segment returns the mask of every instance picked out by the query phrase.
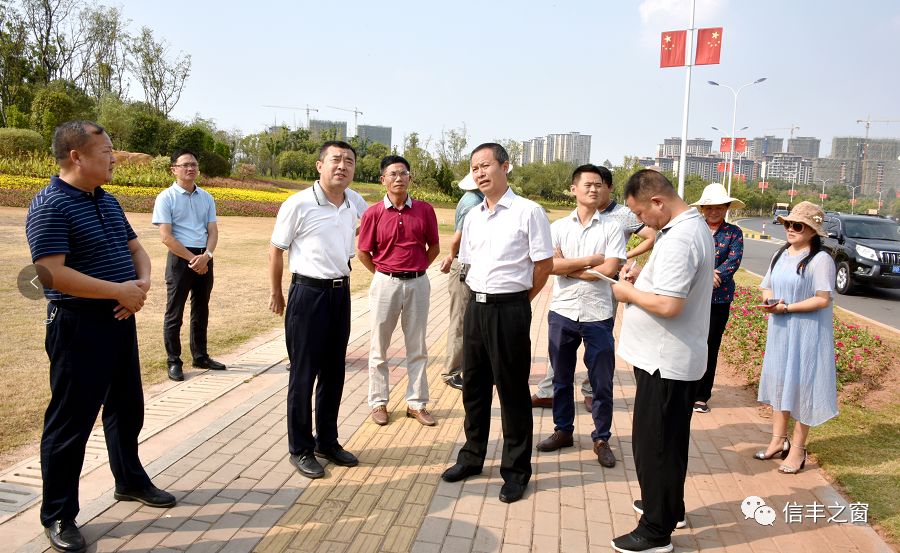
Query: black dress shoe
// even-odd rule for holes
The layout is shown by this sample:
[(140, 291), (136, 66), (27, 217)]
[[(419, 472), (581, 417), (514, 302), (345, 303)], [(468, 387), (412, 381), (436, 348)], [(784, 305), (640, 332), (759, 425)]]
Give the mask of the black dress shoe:
[(561, 430), (557, 430), (549, 437), (543, 440), (536, 445), (536, 450), (544, 452), (552, 452), (564, 447), (569, 447), (573, 446), (573, 433)]
[(295, 455), (290, 455), (290, 461), (297, 469), (301, 475), (311, 479), (315, 479), (323, 477), (325, 473), (324, 469), (312, 453), (305, 453), (307, 454)]
[(79, 553), (85, 551), (86, 547), (85, 541), (79, 529), (73, 520), (54, 520), (49, 527), (45, 528), (45, 532), (54, 550), (64, 552), (72, 552)]
[(334, 446), (322, 449), (316, 447), (315, 455), (326, 459), (340, 466), (352, 467), (357, 466), (359, 462), (356, 456), (346, 450), (338, 444), (335, 444)]
[(168, 376), (170, 380), (177, 381), (179, 382), (184, 380), (182, 365), (181, 363), (168, 363)]
[(461, 373), (456, 373), (444, 376), (444, 382), (449, 386), (457, 390), (461, 390), (463, 385)]
[(176, 504), (176, 498), (171, 494), (165, 491), (159, 489), (152, 485), (144, 490), (116, 490), (114, 493), (114, 499), (122, 501), (137, 501), (143, 504), (151, 507), (164, 508), (171, 507)]
[(478, 466), (465, 465), (458, 463), (443, 472), (441, 478), (447, 482), (456, 482), (475, 475), (481, 474), (483, 468)]
[(204, 356), (193, 360), (193, 365), (194, 367), (213, 370), (224, 370), (227, 368), (224, 364), (214, 360), (208, 356)]
[(673, 551), (673, 547), (669, 538), (661, 539), (649, 539), (632, 532), (618, 537), (611, 541), (611, 545), (615, 551), (623, 553), (667, 553)]
[(506, 503), (512, 503), (518, 501), (523, 497), (526, 487), (525, 485), (514, 482), (507, 482), (502, 485), (499, 495), (499, 501)]

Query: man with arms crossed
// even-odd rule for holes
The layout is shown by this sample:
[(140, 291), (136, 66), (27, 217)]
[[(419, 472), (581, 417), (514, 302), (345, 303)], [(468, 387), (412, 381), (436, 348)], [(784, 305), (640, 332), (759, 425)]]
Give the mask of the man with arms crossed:
[(616, 298), (626, 304), (617, 354), (633, 366), (636, 384), (633, 419), (632, 443), (636, 470), (642, 498), (634, 503), (635, 510), (642, 514), (636, 530), (612, 540), (613, 549), (622, 552), (646, 552), (665, 553), (672, 550), (671, 533), (685, 519), (684, 486), (687, 468), (691, 418), (696, 388), (706, 369), (710, 298), (713, 286), (714, 250), (713, 240), (702, 214), (682, 201), (664, 175), (652, 170), (642, 170), (632, 175), (625, 188), (626, 204), (642, 222), (661, 232), (651, 256), (633, 284), (627, 279), (634, 278), (636, 271), (622, 270), (622, 279), (612, 288)]
[(390, 421), (386, 407), (390, 391), (387, 351), (394, 330), (400, 317), (405, 342), (408, 383), (406, 396), (407, 406), (406, 415), (427, 426), (437, 424), (426, 408), (429, 396), (426, 368), (428, 356), (425, 342), (430, 301), (430, 282), (425, 272), (440, 251), (437, 219), (433, 207), (426, 202), (413, 200), (408, 193), (410, 179), (409, 162), (402, 157), (391, 154), (381, 161), (381, 180), (387, 189), (384, 199), (367, 210), (361, 219), (357, 254), (362, 264), (374, 274), (369, 291), (369, 305), (372, 322), (369, 361), (369, 404), (372, 409), (371, 418), (376, 424), (385, 425)]
[(450, 298), (449, 311), (450, 309), (446, 348), (446, 366), (449, 370), (443, 377), (445, 383), (456, 389), (462, 390), (462, 376), (463, 324), (465, 312), (470, 300), (471, 290), (464, 280), (468, 267), (459, 262), (458, 256), (462, 234), (462, 224), (469, 211), (484, 200), (484, 195), (478, 188), (470, 172), (458, 185), (465, 192), (458, 202), (455, 210), (454, 234), (451, 240), (450, 252), (442, 262), (440, 268), (441, 272), (449, 274), (447, 287)]
[[(598, 210), (603, 218), (611, 219), (620, 223), (623, 229), (623, 234), (626, 247), (632, 235), (636, 234), (642, 241), (633, 248), (627, 252), (627, 259), (632, 259), (652, 249), (656, 236), (655, 231), (642, 223), (627, 206), (618, 203), (612, 199), (613, 177), (609, 169), (602, 166), (595, 166), (601, 182), (605, 185), (598, 190), (599, 204)], [(548, 365), (546, 377), (540, 381), (536, 392), (532, 397), (532, 407), (552, 408), (553, 396), (553, 367), (552, 363)], [(584, 381), (581, 387), (586, 410), (592, 411), (593, 395), (590, 379)], [(613, 297), (613, 321), (617, 310), (617, 303)]]
[(102, 127), (90, 121), (69, 121), (55, 129), (52, 150), (61, 171), (33, 199), (26, 218), (26, 233), (32, 256), (49, 302), (45, 344), (50, 362), (51, 399), (45, 414), (41, 446), (43, 493), (40, 518), (52, 546), (56, 551), (84, 552), (86, 544), (75, 522), (79, 510), (78, 491), (86, 446), (101, 407), (110, 466), (115, 479), (114, 498), (162, 508), (175, 505), (175, 496), (154, 487), (138, 456), (138, 437), (143, 424), (144, 408), (136, 330), (134, 314), (143, 307), (150, 286), (151, 262), (115, 198), (100, 186), (111, 181), (114, 162), (111, 140)]
[(573, 173), (571, 188), (578, 207), (568, 216), (554, 222), (550, 227), (554, 249), (553, 274), (557, 275), (548, 316), (549, 359), (555, 369), (553, 403), (554, 433), (536, 446), (539, 451), (552, 451), (573, 445), (575, 407), (573, 399), (574, 378), (577, 352), (581, 342), (585, 343), (585, 363), (592, 388), (593, 449), (601, 465), (610, 468), (615, 466), (616, 460), (609, 446), (613, 409), (613, 379), (615, 364), (613, 329), (614, 314), (611, 285), (594, 272), (610, 277), (618, 273), (621, 261), (626, 257), (622, 227), (617, 221), (601, 216), (597, 208), (601, 198), (600, 190), (606, 188), (595, 165), (579, 166)]
[(531, 361), (530, 335), (531, 311), (530, 300), (539, 294), (546, 282), (553, 265), (549, 223), (543, 208), (536, 203), (518, 196), (509, 188), (507, 178), (509, 155), (500, 144), (488, 143), (476, 147), (471, 156), (471, 168), (476, 183), (485, 196), (484, 202), (472, 210), (464, 221), (459, 262), (471, 264), (467, 281), (473, 293), (465, 316), (463, 355), (463, 392), (465, 443), (458, 455), (456, 463), (442, 474), (444, 481), (453, 482), (481, 473), (486, 454), (490, 428), (492, 385), (496, 385), (501, 407), (503, 446), (500, 472), (504, 482), (498, 497), (503, 502), (510, 503), (521, 499), (531, 475), (532, 419), (528, 383)]
[(151, 222), (159, 227), (163, 244), (169, 249), (166, 266), (167, 301), (163, 332), (167, 355), (168, 375), (171, 380), (183, 382), (180, 333), (185, 305), (189, 293), (191, 297), (190, 344), (194, 367), (223, 371), (227, 366), (210, 358), (207, 351), (207, 334), (209, 314), (209, 301), (213, 285), (213, 255), (218, 239), (215, 204), (211, 195), (194, 184), (200, 172), (195, 152), (180, 148), (171, 155), (171, 169), (177, 180), (157, 196)]
[[(350, 331), (349, 261), (353, 254), (358, 212), (348, 188), (354, 176), (356, 156), (351, 145), (340, 141), (328, 141), (321, 147), (316, 165), (320, 178), (312, 186), (293, 195), (284, 202), (279, 210), (272, 236), (269, 257), (269, 272), (271, 292), (270, 309), (278, 315), (285, 314), (285, 330), (290, 369), (287, 403), (288, 434), (290, 461), (302, 475), (311, 478), (323, 478), (324, 470), (316, 455), (342, 466), (357, 466), (358, 459), (338, 443), (337, 420), (344, 382), (346, 352)], [(289, 251), (289, 267), (292, 277), (287, 305), (282, 292), (283, 252)], [(313, 436), (312, 401), (315, 383), (317, 436)]]

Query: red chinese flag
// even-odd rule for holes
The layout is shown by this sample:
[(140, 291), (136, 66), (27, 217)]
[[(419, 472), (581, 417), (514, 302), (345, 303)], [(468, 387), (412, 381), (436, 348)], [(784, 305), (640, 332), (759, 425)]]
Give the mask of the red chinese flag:
[[(828, 198), (828, 194), (822, 193), (819, 194), (820, 199), (824, 199), (823, 200)], [(900, 194), (899, 192), (898, 194)]]
[(685, 29), (678, 31), (672, 31), (661, 33), (661, 49), (660, 68), (685, 66), (686, 33)]
[(747, 139), (745, 138), (735, 138), (735, 152), (742, 153), (746, 151), (746, 147)]
[(768, 182), (764, 181), (759, 181), (758, 184), (758, 188), (762, 190), (764, 190), (768, 188), (769, 186)]
[(723, 173), (726, 171), (725, 168), (725, 162), (718, 162), (717, 165), (717, 172), (719, 173)]
[(695, 63), (696, 65), (719, 64), (720, 58), (723, 28), (713, 28), (699, 29), (697, 36), (697, 45)]
[(723, 137), (720, 141), (720, 152), (725, 152), (730, 151), (731, 147), (731, 138), (727, 137)]
[(789, 196), (794, 197), (798, 192), (799, 191), (792, 189), (787, 192)]

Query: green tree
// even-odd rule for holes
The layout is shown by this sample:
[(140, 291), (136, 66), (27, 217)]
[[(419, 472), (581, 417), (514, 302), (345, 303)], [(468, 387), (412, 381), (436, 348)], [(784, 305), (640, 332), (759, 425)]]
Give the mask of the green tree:
[(191, 55), (182, 53), (170, 60), (169, 45), (163, 40), (157, 41), (149, 27), (142, 27), (140, 35), (129, 40), (129, 52), (128, 67), (143, 89), (146, 102), (162, 115), (168, 116), (179, 101), (191, 68)]
[(129, 21), (125, 19), (121, 9), (101, 6), (83, 10), (82, 15), (88, 39), (88, 47), (84, 49), (82, 63), (84, 67), (84, 89), (97, 100), (105, 95), (110, 95), (123, 100), (127, 89), (127, 48), (131, 38), (127, 30)]
[(8, 113), (11, 108), (15, 108), (18, 113), (14, 112), (14, 116), (28, 111), (32, 100), (31, 83), (34, 79), (34, 65), (29, 53), (29, 46), (27, 40), (27, 31), (20, 15), (17, 11), (6, 5), (6, 0), (0, 0), (0, 126), (12, 126), (8, 120)]
[(47, 141), (51, 140), (55, 128), (60, 124), (74, 118), (76, 111), (75, 102), (64, 92), (47, 87), (42, 89), (36, 94), (32, 104), (30, 119), (32, 129), (36, 131)]

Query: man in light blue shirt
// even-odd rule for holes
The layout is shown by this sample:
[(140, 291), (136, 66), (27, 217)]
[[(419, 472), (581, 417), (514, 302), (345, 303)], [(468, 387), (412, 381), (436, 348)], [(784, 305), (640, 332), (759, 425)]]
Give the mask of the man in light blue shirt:
[(166, 267), (167, 305), (164, 317), (164, 342), (167, 354), (168, 377), (176, 382), (184, 380), (182, 366), (180, 333), (185, 305), (189, 293), (191, 297), (190, 346), (194, 366), (205, 369), (222, 370), (227, 366), (210, 358), (207, 349), (208, 306), (213, 284), (213, 255), (218, 239), (215, 204), (211, 195), (194, 184), (199, 174), (199, 165), (194, 152), (180, 148), (172, 155), (171, 169), (176, 178), (175, 182), (157, 196), (151, 222), (159, 227), (162, 241), (169, 250)]

